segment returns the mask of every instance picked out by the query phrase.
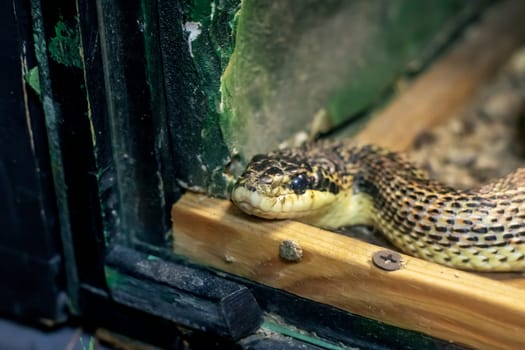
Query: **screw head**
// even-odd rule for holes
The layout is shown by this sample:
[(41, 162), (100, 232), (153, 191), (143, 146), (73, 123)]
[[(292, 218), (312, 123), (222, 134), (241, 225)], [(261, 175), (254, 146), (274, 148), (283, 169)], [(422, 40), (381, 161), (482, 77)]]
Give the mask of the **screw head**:
[(393, 271), (401, 269), (401, 255), (396, 252), (388, 250), (382, 250), (374, 253), (372, 257), (372, 261), (376, 267), (386, 271)]

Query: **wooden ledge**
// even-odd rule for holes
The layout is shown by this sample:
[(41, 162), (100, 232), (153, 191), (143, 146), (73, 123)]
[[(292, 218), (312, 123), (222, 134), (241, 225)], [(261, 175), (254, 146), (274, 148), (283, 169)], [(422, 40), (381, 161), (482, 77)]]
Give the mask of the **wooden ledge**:
[[(388, 273), (373, 265), (371, 258), (374, 253), (383, 248), (348, 237), (292, 221), (266, 221), (244, 215), (227, 201), (210, 198), (202, 195), (187, 193), (172, 208), (174, 252), (196, 263), (224, 271), (319, 302), (396, 326), (421, 332), (443, 339), (477, 348), (492, 349), (499, 348), (514, 349), (525, 348), (525, 291), (496, 280), (449, 268), (404, 255), (402, 269)], [(293, 240), (300, 245), (304, 253), (302, 260), (295, 263), (286, 262), (279, 257), (279, 246), (283, 240)]]

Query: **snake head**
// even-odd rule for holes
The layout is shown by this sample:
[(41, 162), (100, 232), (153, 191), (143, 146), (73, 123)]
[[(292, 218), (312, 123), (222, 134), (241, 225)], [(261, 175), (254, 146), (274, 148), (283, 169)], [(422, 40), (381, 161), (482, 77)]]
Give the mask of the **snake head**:
[(335, 163), (324, 157), (313, 157), (309, 149), (300, 148), (273, 152), (266, 155), (255, 155), (244, 172), (237, 181), (231, 193), (231, 199), (240, 209), (249, 214), (271, 219), (282, 218), (297, 218), (312, 215), (327, 207), (336, 200), (341, 186), (339, 178), (335, 173), (339, 170)]

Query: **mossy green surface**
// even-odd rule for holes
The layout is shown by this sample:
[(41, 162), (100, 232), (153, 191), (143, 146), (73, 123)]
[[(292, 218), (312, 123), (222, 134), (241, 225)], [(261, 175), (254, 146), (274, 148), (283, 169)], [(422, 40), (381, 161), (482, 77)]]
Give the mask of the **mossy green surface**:
[(26, 82), (35, 92), (38, 96), (41, 96), (40, 80), (39, 75), (39, 71), (38, 66), (35, 66), (28, 71), (24, 77), (24, 78)]
[(319, 110), (327, 115), (331, 126), (339, 125), (378, 100), (383, 92), (391, 86), (407, 65), (464, 7), (465, 3), (457, 0), (435, 1), (348, 1), (332, 0), (277, 1), (271, 2), (244, 0), (239, 12), (234, 51), (222, 78), (222, 101), (221, 128), (230, 151), (237, 152), (244, 158), (274, 148), (300, 131), (310, 132), (311, 122)]
[(80, 37), (77, 20), (75, 19), (73, 24), (68, 24), (62, 19), (55, 24), (55, 36), (51, 37), (49, 41), (48, 48), (50, 56), (55, 61), (68, 67), (82, 68), (82, 61), (80, 55)]

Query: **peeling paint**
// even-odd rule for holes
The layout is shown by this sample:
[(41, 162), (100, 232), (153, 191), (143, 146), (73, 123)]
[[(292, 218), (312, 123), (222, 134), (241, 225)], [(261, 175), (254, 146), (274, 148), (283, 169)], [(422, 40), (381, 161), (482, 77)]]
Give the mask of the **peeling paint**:
[(188, 34), (188, 39), (187, 37), (189, 52), (192, 58), (193, 57), (194, 57), (192, 50), (192, 42), (196, 40), (202, 32), (201, 27), (201, 22), (187, 21), (184, 25), (184, 29)]
[(41, 96), (39, 73), (38, 66), (36, 66), (27, 71), (28, 72), (24, 75), (24, 79), (29, 86), (33, 89), (38, 96)]
[(215, 11), (216, 7), (214, 2), (211, 2), (210, 18), (211, 21), (213, 21), (215, 13)]
[(78, 28), (78, 19), (74, 19), (74, 25), (68, 25), (62, 17), (55, 25), (55, 36), (49, 39), (49, 49), (50, 57), (57, 62), (67, 67), (71, 67), (82, 68), (82, 62), (80, 54), (80, 34)]

